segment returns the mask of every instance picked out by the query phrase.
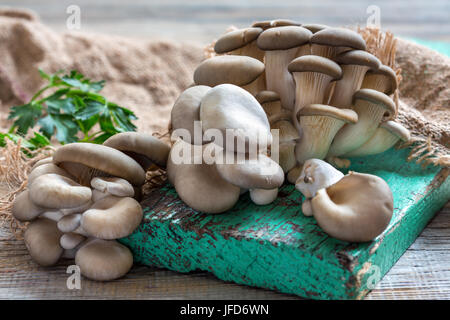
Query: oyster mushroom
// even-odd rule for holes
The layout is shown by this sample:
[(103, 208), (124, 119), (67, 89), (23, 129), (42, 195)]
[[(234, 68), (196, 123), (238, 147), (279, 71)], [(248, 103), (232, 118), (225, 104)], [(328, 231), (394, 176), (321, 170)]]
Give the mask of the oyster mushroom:
[(81, 227), (88, 235), (96, 238), (110, 240), (125, 237), (132, 233), (141, 222), (143, 215), (141, 206), (135, 199), (128, 197), (124, 197), (108, 196), (94, 203), (91, 208), (84, 212), (81, 217), (80, 224)]
[(376, 154), (381, 153), (389, 149), (396, 144), (399, 140), (406, 141), (410, 140), (410, 132), (404, 127), (400, 124), (396, 122), (392, 121), (387, 121), (380, 124), (379, 128), (375, 131), (374, 135), (361, 146), (358, 148), (343, 155), (346, 157), (359, 157), (368, 155), (372, 155)]
[[(143, 170), (146, 171), (153, 165), (165, 168), (170, 148), (168, 145), (150, 134), (134, 132), (124, 132), (116, 134), (105, 141), (103, 145), (120, 151), (133, 159), (140, 164)], [(141, 185), (139, 176), (132, 177), (131, 174), (128, 178), (124, 175), (120, 175), (109, 172), (111, 175), (122, 178), (137, 186)], [(134, 164), (129, 166), (134, 169)], [(138, 184), (137, 178), (139, 178), (139, 182)]]
[(83, 205), (87, 203), (91, 200), (92, 193), (90, 188), (82, 186), (70, 179), (66, 177), (51, 173), (38, 176), (29, 188), (29, 196), (31, 201), (38, 206), (55, 209), (68, 208), (75, 208)]
[(69, 232), (73, 232), (79, 228), (81, 223), (81, 218), (82, 214), (77, 213), (79, 214), (71, 214), (64, 216), (57, 221), (57, 226), (59, 230), (66, 233)]
[(125, 275), (131, 268), (133, 264), (133, 257), (129, 249), (116, 241), (112, 240), (93, 239), (82, 246), (76, 253), (75, 258), (75, 263), (79, 266), (82, 275), (90, 279), (100, 281), (107, 281), (119, 278)]
[(256, 44), (256, 40), (260, 34), (264, 29), (257, 27), (250, 27), (248, 28), (240, 29), (229, 32), (221, 36), (216, 42), (214, 46), (215, 52), (219, 54), (228, 54), (233, 55), (248, 56), (257, 59), (263, 63), (264, 57), (264, 52), (258, 48)]
[(94, 189), (110, 195), (121, 197), (134, 197), (134, 189), (132, 185), (127, 181), (121, 178), (113, 177), (94, 177), (91, 181), (91, 185)]
[(295, 95), (295, 106), (293, 116), (293, 122), (297, 129), (300, 130), (297, 117), (299, 111), (306, 106), (313, 104), (322, 104), (327, 100), (326, 93), (329, 86), (330, 82), (339, 79), (341, 76), (342, 71), (339, 65), (329, 59), (319, 56), (307, 55), (295, 59), (289, 64), (288, 69), (292, 74), (296, 84)]
[(359, 50), (366, 50), (366, 44), (361, 35), (351, 30), (344, 28), (335, 28), (329, 27), (316, 32), (312, 36), (310, 40), (311, 42), (311, 54), (321, 56), (332, 59), (338, 55), (339, 53), (354, 49)]
[(290, 112), (285, 111), (269, 117), (269, 121), (271, 125), (271, 130), (278, 130), (279, 143), (278, 148), (279, 157), (278, 162), (281, 167), (285, 173), (292, 169), (295, 165), (297, 161), (295, 155), (295, 146), (297, 142), (300, 138), (298, 131), (292, 123), (292, 117)]
[(172, 147), (168, 162), (167, 169), (168, 179), (174, 186), (181, 200), (193, 209), (201, 212), (214, 214), (224, 212), (232, 208), (238, 200), (240, 193), (240, 188), (229, 183), (220, 176), (214, 163), (208, 164), (203, 158), (204, 151), (210, 144), (196, 147), (178, 139)]
[(299, 113), (299, 123), (302, 130), (302, 136), (295, 146), (295, 156), (299, 164), (303, 164), (306, 160), (314, 158), (319, 159), (324, 159), (327, 154), (333, 139), (338, 131), (347, 123), (355, 124), (358, 120), (358, 116), (355, 111), (348, 109), (341, 109), (326, 105), (318, 104), (312, 104), (301, 109)]
[(334, 60), (341, 65), (342, 71), (342, 78), (335, 83), (334, 91), (329, 104), (341, 108), (347, 108), (351, 106), (353, 96), (356, 91), (359, 90), (364, 79), (365, 75), (368, 70), (378, 70), (381, 63), (374, 55), (362, 50), (352, 50), (338, 55)]
[(53, 163), (53, 161), (52, 157), (46, 157), (48, 158), (44, 158), (39, 160), (32, 166), (31, 170), (33, 170), (41, 165), (49, 163)]
[(354, 105), (353, 109), (358, 115), (358, 120), (356, 124), (346, 124), (336, 135), (330, 147), (327, 157), (334, 157), (346, 154), (360, 147), (373, 136), (385, 114), (389, 117), (395, 114), (395, 103), (385, 94), (372, 89), (361, 89), (354, 94)]
[(28, 176), (28, 185), (31, 185), (36, 178), (44, 174), (51, 173), (57, 174), (61, 176), (64, 176), (71, 179), (75, 178), (63, 169), (59, 167), (52, 163), (46, 163), (38, 166), (33, 169)]
[[(139, 186), (143, 184), (145, 180), (145, 173), (141, 166), (132, 158), (115, 148), (104, 145), (85, 143), (71, 143), (58, 148), (53, 155), (53, 162), (77, 178), (80, 183), (84, 185), (90, 185), (90, 182), (94, 176), (105, 175), (110, 175), (122, 178), (128, 181), (134, 185)], [(110, 138), (108, 144), (112, 142), (110, 139), (123, 134), (119, 134)], [(113, 140), (119, 139), (120, 137)]]
[(45, 218), (39, 218), (30, 223), (24, 234), (24, 241), (30, 255), (35, 262), (42, 266), (51, 266), (57, 263), (64, 251), (60, 244), (60, 238), (63, 234), (56, 228), (56, 222)]
[(282, 112), (282, 110), (281, 101), (279, 96), (276, 92), (265, 90), (267, 91), (262, 91), (255, 95), (256, 100), (260, 103), (264, 110), (268, 118), (269, 118)]
[(351, 172), (335, 183), (327, 188), (319, 189), (316, 194), (311, 200), (311, 206), (313, 215), (319, 225), (326, 233), (335, 238), (340, 240), (352, 242), (364, 242), (373, 240), (385, 230), (391, 220), (393, 212), (393, 198), (391, 190), (384, 180), (374, 175)]
[(253, 146), (257, 149), (266, 147), (271, 144), (272, 137), (270, 131), (270, 125), (266, 115), (262, 107), (254, 97), (246, 91), (237, 86), (229, 84), (223, 84), (212, 88), (205, 96), (202, 100), (200, 110), (200, 117), (205, 134), (210, 130), (218, 130), (222, 135), (216, 136), (214, 142), (218, 146), (223, 147), (229, 151), (244, 153), (249, 151)]
[(277, 92), (280, 96), (282, 106), (287, 109), (292, 110), (295, 102), (295, 96), (294, 92), (295, 84), (291, 74), (288, 71), (287, 66), (293, 59), (299, 56), (309, 54), (310, 50), (309, 40), (312, 34), (309, 30), (296, 26), (281, 27), (271, 28), (261, 33), (256, 43), (260, 49), (265, 51), (266, 84), (267, 90)]
[(264, 76), (264, 72), (265, 68), (264, 63), (256, 59), (245, 56), (225, 55), (223, 56), (216, 56), (203, 61), (196, 69), (194, 72), (194, 81), (196, 85), (203, 85), (213, 87), (223, 84), (232, 84), (241, 87), (249, 92), (253, 95), (265, 89)]
[(385, 65), (381, 65), (378, 69), (372, 69), (367, 72), (362, 83), (361, 88), (367, 88), (376, 90), (384, 93), (390, 95), (394, 93), (397, 88), (397, 77), (395, 72), (389, 67)]
[[(198, 129), (195, 125), (196, 121), (200, 121), (200, 117), (199, 113), (201, 101), (206, 94), (212, 87), (200, 85), (191, 87), (182, 92), (175, 102), (171, 111), (171, 123), (172, 129), (176, 134), (176, 130), (181, 129), (186, 129), (189, 133), (190, 137), (179, 136), (183, 139), (192, 144), (203, 144), (207, 142), (203, 140), (201, 126)], [(197, 129), (200, 132), (196, 132)]]
[(314, 34), (317, 33), (317, 32), (330, 27), (322, 24), (302, 24), (302, 28), (303, 27), (309, 30)]
[(31, 201), (29, 194), (29, 190), (25, 190), (19, 194), (14, 200), (11, 210), (12, 214), (14, 218), (20, 221), (30, 221), (36, 218), (48, 209), (38, 206)]

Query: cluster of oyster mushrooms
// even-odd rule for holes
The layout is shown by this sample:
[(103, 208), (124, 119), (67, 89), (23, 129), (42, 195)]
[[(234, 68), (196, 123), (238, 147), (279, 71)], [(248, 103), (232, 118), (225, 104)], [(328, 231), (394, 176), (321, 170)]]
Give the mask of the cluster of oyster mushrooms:
[(82, 274), (90, 279), (104, 281), (119, 278), (128, 272), (133, 263), (133, 257), (129, 249), (115, 240), (130, 235), (141, 222), (143, 215), (142, 209), (138, 201), (141, 195), (141, 186), (145, 183), (146, 171), (152, 166), (165, 167), (170, 147), (164, 143), (150, 135), (132, 132), (115, 134), (101, 145), (86, 143), (73, 143), (59, 147), (51, 157), (38, 161), (33, 167), (28, 177), (28, 188), (16, 197), (12, 209), (13, 216), (20, 221), (30, 221), (24, 235), (25, 244), (33, 260), (41, 266), (52, 266), (62, 258), (74, 259)]
[[(288, 182), (295, 183), (300, 191), (305, 190), (303, 184), (313, 183), (315, 176), (310, 174), (305, 181), (306, 162), (312, 158), (320, 161), (319, 167), (330, 166), (327, 170), (317, 170), (338, 178), (346, 187), (369, 184), (374, 180), (384, 198), (371, 203), (381, 222), (374, 232), (367, 232), (365, 237), (341, 236), (328, 227), (323, 228), (337, 238), (356, 241), (366, 241), (372, 239), (386, 227), (392, 213), (392, 195), (386, 183), (381, 183), (377, 177), (353, 173), (345, 177), (331, 166), (341, 168), (350, 166), (349, 158), (376, 154), (388, 150), (400, 140), (406, 141), (410, 138), (408, 130), (395, 120), (396, 106), (391, 97), (397, 88), (397, 78), (395, 72), (366, 50), (366, 43), (359, 34), (349, 29), (310, 24), (304, 25), (288, 20), (255, 22), (251, 27), (232, 31), (223, 35), (214, 45), (215, 54), (201, 63), (194, 72), (194, 84), (180, 95), (172, 110), (171, 130), (188, 133), (175, 135), (178, 139), (175, 145), (190, 144), (192, 148), (217, 149), (211, 145), (219, 145), (223, 153), (237, 155), (235, 146), (240, 141), (246, 145), (266, 134), (269, 148), (256, 156), (249, 156), (248, 149), (244, 151), (246, 162), (239, 164), (220, 164), (214, 162), (190, 165), (168, 164), (169, 181), (173, 183), (182, 200), (195, 209), (211, 213), (223, 212), (232, 207), (241, 193), (249, 190), (251, 199), (258, 204), (267, 204), (274, 200), (286, 174)], [(237, 136), (235, 141), (219, 141), (209, 132), (212, 128), (222, 132), (233, 129)], [(277, 162), (281, 170), (271, 170), (271, 174), (262, 174), (265, 165), (273, 166), (269, 157), (275, 144), (279, 155)], [(312, 216), (320, 207), (312, 205), (316, 192), (305, 194), (304, 212)], [(325, 190), (333, 185), (329, 181), (314, 187)], [(278, 129), (277, 142), (272, 141), (271, 129)], [(203, 138), (190, 139), (202, 132)], [(200, 129), (193, 124), (201, 122)], [(349, 228), (356, 227), (352, 221)], [(197, 185), (202, 185), (200, 193)], [(391, 214), (383, 215), (387, 210)]]

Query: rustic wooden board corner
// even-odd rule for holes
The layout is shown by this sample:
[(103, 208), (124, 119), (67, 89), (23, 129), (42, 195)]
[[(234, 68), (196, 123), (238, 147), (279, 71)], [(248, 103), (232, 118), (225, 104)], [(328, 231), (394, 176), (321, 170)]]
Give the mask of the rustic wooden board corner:
[(132, 249), (136, 262), (181, 272), (203, 270), (211, 272), (222, 280), (280, 291), (314, 299), (361, 299), (369, 292), (414, 241), (432, 217), (450, 198), (449, 168), (431, 167), (424, 170), (417, 164), (405, 162), (408, 150), (390, 150), (382, 154), (370, 157), (353, 159), (350, 170), (375, 174), (386, 180), (394, 193), (394, 215), (387, 230), (372, 242), (360, 244), (349, 243), (330, 238), (317, 225), (313, 217), (305, 217), (301, 212), (301, 194), (291, 185), (286, 185), (280, 191), (278, 199), (268, 206), (257, 206), (252, 204), (247, 195), (243, 195), (237, 205), (226, 214), (214, 215), (201, 214), (184, 205), (170, 185), (154, 190), (142, 203), (145, 213), (143, 222), (133, 234), (120, 240)]

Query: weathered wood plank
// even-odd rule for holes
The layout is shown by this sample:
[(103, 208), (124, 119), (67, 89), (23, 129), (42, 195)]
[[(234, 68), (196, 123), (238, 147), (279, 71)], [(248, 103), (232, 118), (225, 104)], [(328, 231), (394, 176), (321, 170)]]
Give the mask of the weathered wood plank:
[(311, 298), (362, 298), (369, 290), (393, 265), (415, 239), (434, 214), (450, 197), (448, 169), (430, 168), (424, 171), (418, 166), (404, 161), (407, 151), (391, 151), (369, 158), (354, 159), (352, 170), (377, 174), (387, 181), (394, 194), (394, 216), (387, 230), (373, 242), (356, 245), (330, 238), (318, 227), (313, 218), (302, 216), (300, 206), (301, 202), (300, 195), (292, 186), (283, 187), (277, 200), (271, 205), (260, 207), (253, 205), (245, 195), (238, 204), (225, 215), (208, 215), (200, 214), (184, 205), (170, 186), (152, 192), (144, 202), (145, 214), (144, 222), (135, 233), (122, 241), (131, 247), (138, 262), (183, 272), (198, 270), (210, 271), (220, 278), (228, 281), (266, 288)]

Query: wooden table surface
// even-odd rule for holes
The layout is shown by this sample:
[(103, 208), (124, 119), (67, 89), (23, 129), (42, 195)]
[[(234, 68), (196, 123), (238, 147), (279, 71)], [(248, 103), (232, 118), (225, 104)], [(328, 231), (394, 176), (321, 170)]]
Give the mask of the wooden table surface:
[[(323, 23), (333, 25), (364, 25), (368, 16), (366, 10), (369, 5), (377, 5), (380, 9), (382, 27), (402, 36), (433, 41), (450, 41), (450, 2), (446, 0), (425, 1), (421, 0), (395, 1), (350, 0), (337, 2), (330, 0), (320, 1), (312, 0), (298, 1), (294, 0), (274, 1), (270, 0), (248, 1), (232, 0), (226, 1), (211, 1), (205, 0), (189, 1), (173, 0), (133, 1), (105, 0), (94, 1), (86, 0), (0, 0), (0, 6), (23, 7), (37, 11), (44, 22), (57, 30), (65, 31), (66, 9), (71, 4), (79, 5), (81, 10), (81, 31), (113, 33), (131, 37), (164, 38), (205, 43), (217, 37), (231, 24), (242, 27), (256, 20), (279, 18), (289, 18), (307, 22)], [(66, 261), (53, 268), (42, 268), (32, 262), (22, 241), (12, 239), (7, 227), (0, 229), (0, 299), (54, 299), (91, 298), (155, 299), (299, 299), (294, 296), (223, 282), (204, 272), (184, 274), (136, 265), (125, 278), (107, 283), (100, 283), (82, 279), (81, 290), (68, 290), (66, 284), (67, 278), (66, 269), (72, 262)], [(450, 299), (450, 204), (446, 205), (436, 216), (413, 244), (372, 292), (368, 295), (366, 299)]]

